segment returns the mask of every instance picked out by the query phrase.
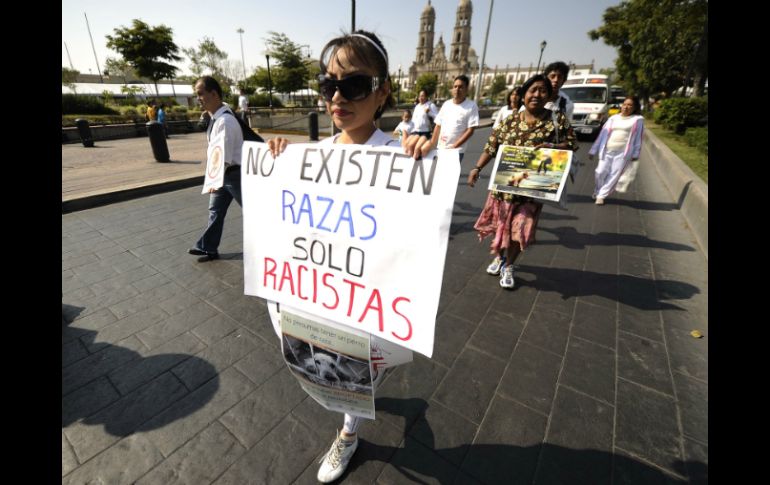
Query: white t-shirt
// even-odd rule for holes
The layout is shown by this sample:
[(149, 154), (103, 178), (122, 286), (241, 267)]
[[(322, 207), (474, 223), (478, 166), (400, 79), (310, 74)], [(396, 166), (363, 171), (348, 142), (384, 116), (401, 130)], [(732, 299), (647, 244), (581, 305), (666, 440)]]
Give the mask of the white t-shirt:
[(494, 121), (493, 129), (503, 122), (507, 117), (513, 113), (513, 109), (508, 106), (506, 106), (500, 109)]
[(248, 109), (248, 97), (244, 95), (240, 95), (238, 99), (238, 104), (241, 111), (247, 111)]
[(462, 103), (457, 104), (451, 99), (447, 100), (442, 106), (435, 120), (435, 124), (440, 125), (438, 148), (445, 148), (450, 144), (454, 148), (459, 148), (462, 154), (465, 150), (465, 144), (459, 147), (454, 146), (454, 142), (470, 127), (477, 127), (479, 124), (479, 117), (478, 108), (475, 102), (466, 98)]
[(438, 110), (435, 104), (430, 101), (424, 102), (426, 103), (418, 104), (413, 108), (412, 121), (414, 124), (414, 131), (421, 132), (430, 132), (430, 123), (429, 116), (435, 119), (438, 114)]
[(411, 121), (404, 121), (402, 120), (397, 126), (393, 132), (398, 133), (398, 140), (401, 141), (404, 136), (410, 134), (414, 131), (414, 123)]

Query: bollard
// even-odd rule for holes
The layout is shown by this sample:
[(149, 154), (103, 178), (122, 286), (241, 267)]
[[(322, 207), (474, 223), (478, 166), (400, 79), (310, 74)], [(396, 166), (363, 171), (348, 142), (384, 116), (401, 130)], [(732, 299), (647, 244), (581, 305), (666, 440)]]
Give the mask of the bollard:
[(162, 123), (155, 121), (148, 121), (146, 125), (154, 158), (159, 162), (169, 162), (170, 158), (164, 130)]
[(318, 117), (318, 113), (314, 112), (309, 112), (309, 137), (310, 141), (319, 141), (319, 130)]
[(75, 120), (78, 131), (80, 137), (84, 147), (93, 147), (94, 143), (92, 135), (88, 121), (85, 119), (79, 119), (81, 118)]

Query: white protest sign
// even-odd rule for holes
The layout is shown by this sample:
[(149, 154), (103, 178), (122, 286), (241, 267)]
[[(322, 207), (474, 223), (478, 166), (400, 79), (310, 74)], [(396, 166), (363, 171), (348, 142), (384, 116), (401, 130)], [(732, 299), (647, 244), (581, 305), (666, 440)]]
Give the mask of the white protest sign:
[(225, 131), (221, 130), (214, 138), (213, 143), (210, 142), (207, 153), (207, 164), (205, 172), (203, 189), (201, 193), (205, 194), (209, 193), (211, 189), (217, 189), (223, 186), (225, 166), (225, 148), (224, 137)]
[(265, 143), (244, 142), (242, 154), (242, 189), (244, 232), (244, 273), (245, 293), (281, 303), (371, 334), (430, 357), (433, 350), (435, 325), (453, 205), (460, 172), (458, 150), (439, 150), (418, 161), (403, 154), (403, 149), (357, 145), (291, 144), (279, 158), (274, 160)]

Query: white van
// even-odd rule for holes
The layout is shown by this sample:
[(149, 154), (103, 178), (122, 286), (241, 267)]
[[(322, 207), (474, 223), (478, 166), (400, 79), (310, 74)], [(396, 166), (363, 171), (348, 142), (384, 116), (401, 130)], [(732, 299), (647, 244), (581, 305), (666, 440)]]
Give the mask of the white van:
[(574, 110), (570, 122), (577, 135), (589, 135), (593, 138), (598, 134), (603, 124), (608, 119), (608, 113), (612, 100), (610, 96), (610, 87), (607, 82), (607, 75), (597, 74), (591, 74), (583, 76), (568, 78), (560, 90), (568, 96), (574, 104)]

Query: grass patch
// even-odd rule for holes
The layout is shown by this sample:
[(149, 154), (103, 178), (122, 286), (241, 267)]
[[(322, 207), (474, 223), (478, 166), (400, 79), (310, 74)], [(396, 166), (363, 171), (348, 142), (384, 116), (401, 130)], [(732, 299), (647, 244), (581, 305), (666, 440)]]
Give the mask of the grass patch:
[(650, 130), (674, 152), (689, 167), (708, 185), (708, 156), (700, 150), (694, 147), (688, 145), (684, 136), (678, 135), (645, 118), (645, 128)]

